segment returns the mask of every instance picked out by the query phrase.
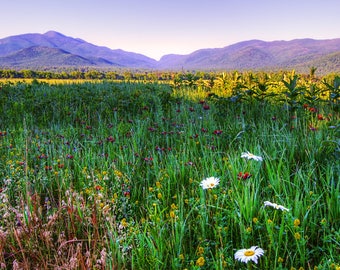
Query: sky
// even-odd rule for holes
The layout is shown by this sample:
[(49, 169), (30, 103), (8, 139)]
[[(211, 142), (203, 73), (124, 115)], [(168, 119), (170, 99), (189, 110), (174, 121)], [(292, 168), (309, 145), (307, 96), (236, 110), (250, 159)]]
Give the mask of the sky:
[(340, 0), (1, 0), (0, 31), (0, 39), (10, 36), (31, 33), (44, 33), (51, 30), (59, 32), (67, 36), (82, 39), (93, 44), (142, 54), (157, 60), (162, 56), (168, 54), (188, 54), (196, 50), (206, 48), (221, 48), (239, 42), (254, 39), (258, 39), (266, 41), (281, 40), (290, 40), (300, 38), (327, 39), (340, 38)]

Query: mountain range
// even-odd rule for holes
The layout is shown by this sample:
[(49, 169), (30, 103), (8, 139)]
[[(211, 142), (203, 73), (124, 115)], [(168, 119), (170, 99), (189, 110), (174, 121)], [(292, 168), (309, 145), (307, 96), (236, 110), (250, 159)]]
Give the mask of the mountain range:
[(340, 38), (323, 40), (307, 39), (297, 39), (289, 41), (273, 41), (269, 42), (258, 40), (251, 40), (237, 43), (221, 48), (201, 49), (186, 55), (169, 54), (162, 57), (159, 61), (138, 53), (129, 52), (119, 49), (114, 50), (109, 48), (92, 44), (78, 38), (69, 37), (54, 31), (50, 31), (43, 34), (25, 34), (7, 37), (0, 40), (0, 68), (21, 69), (33, 69), (78, 68), (117, 69), (118, 68), (162, 70), (256, 70), (270, 71), (290, 69), (308, 73), (311, 67), (316, 67), (319, 73), (340, 72)]

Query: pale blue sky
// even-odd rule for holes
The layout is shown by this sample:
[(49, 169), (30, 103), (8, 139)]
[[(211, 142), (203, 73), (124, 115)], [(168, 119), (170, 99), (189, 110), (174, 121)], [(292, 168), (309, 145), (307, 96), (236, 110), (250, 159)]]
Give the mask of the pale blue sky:
[(54, 30), (71, 37), (80, 38), (96, 45), (140, 53), (158, 60), (163, 55), (172, 53), (181, 54), (186, 54), (202, 48), (219, 48), (238, 42), (253, 39), (259, 39), (267, 41), (278, 40), (290, 40), (298, 38), (308, 38), (321, 39), (340, 38), (340, 0), (191, 0), (22, 0), (1, 0), (0, 29), (0, 38), (27, 33), (44, 33), (50, 30)]

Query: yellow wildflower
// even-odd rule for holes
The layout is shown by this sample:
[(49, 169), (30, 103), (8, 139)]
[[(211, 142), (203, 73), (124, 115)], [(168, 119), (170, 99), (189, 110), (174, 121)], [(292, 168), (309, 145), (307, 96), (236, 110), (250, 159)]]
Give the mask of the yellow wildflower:
[(295, 219), (294, 222), (294, 227), (298, 227), (300, 224), (300, 220), (299, 219)]
[(294, 235), (294, 237), (296, 240), (300, 240), (301, 238), (300, 232), (299, 234), (297, 231)]
[(156, 187), (159, 188), (161, 187), (161, 184), (158, 180), (156, 183)]
[(176, 215), (174, 211), (170, 211), (170, 215), (169, 213), (171, 219), (173, 219), (177, 216)]
[(200, 246), (199, 248), (198, 246), (197, 255), (202, 255), (204, 252), (204, 248)]
[(204, 257), (199, 257), (196, 262), (196, 266), (202, 267), (205, 263), (205, 261)]
[(173, 203), (172, 205), (171, 203), (171, 209), (174, 210), (175, 210), (179, 207), (175, 206), (177, 205)]

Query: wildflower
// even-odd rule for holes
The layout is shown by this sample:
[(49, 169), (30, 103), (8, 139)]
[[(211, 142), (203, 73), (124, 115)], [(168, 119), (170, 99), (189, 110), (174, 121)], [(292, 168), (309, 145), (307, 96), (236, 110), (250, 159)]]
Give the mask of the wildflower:
[(203, 189), (210, 189), (214, 188), (218, 185), (220, 180), (218, 179), (220, 178), (210, 177), (208, 178), (207, 178), (203, 180), (202, 180), (200, 184)]
[(324, 120), (325, 119), (322, 114), (318, 114), (317, 116), (318, 120)]
[(216, 135), (220, 135), (224, 132), (221, 130), (214, 130), (213, 134)]
[(294, 222), (294, 227), (298, 227), (300, 224), (300, 220), (299, 219), (295, 219)]
[(251, 248), (247, 249), (242, 249), (237, 251), (234, 256), (235, 259), (241, 262), (247, 263), (251, 260), (257, 264), (258, 260), (258, 258), (262, 256), (264, 254), (264, 250), (263, 249), (256, 246), (252, 246)]
[(128, 226), (128, 221), (127, 223), (126, 218), (124, 218), (121, 220), (120, 227), (125, 228)]
[(170, 213), (169, 214), (171, 219), (173, 219), (177, 216), (176, 215), (174, 211), (170, 211)]
[(204, 104), (203, 107), (204, 110), (209, 110), (210, 108), (211, 107), (207, 104)]
[(204, 265), (205, 264), (205, 260), (204, 257), (202, 257), (202, 256), (198, 258), (196, 262), (196, 266), (199, 266), (200, 267)]
[(252, 159), (257, 161), (261, 161), (264, 159), (260, 156), (257, 156), (249, 152), (244, 152), (241, 154), (241, 158), (245, 158), (249, 160)]
[(290, 210), (281, 205), (275, 204), (277, 203), (272, 203), (268, 201), (265, 201), (264, 204), (266, 206), (270, 206), (276, 209), (278, 209), (283, 211), (286, 210), (284, 211), (288, 211)]
[(118, 170), (114, 170), (114, 175), (119, 178), (121, 178), (123, 175), (123, 173)]
[(316, 113), (317, 111), (317, 109), (313, 107), (310, 107), (308, 110), (313, 113)]
[(171, 206), (172, 211), (173, 210), (177, 210), (179, 208), (175, 205), (177, 204), (172, 203)]
[(237, 176), (237, 177), (240, 181), (241, 179), (244, 180), (249, 179), (252, 175), (248, 172), (242, 173), (244, 172), (239, 172)]
[(156, 183), (156, 187), (159, 188), (161, 188), (161, 184), (158, 180)]
[(201, 247), (198, 247), (197, 253), (198, 255), (202, 255), (204, 252), (204, 248), (200, 246)]
[(281, 257), (278, 258), (278, 263), (283, 263), (284, 261), (285, 260)]
[(324, 218), (323, 218), (320, 223), (322, 224), (320, 225), (326, 225), (327, 224), (327, 220)]
[(301, 238), (300, 232), (299, 234), (297, 231), (294, 235), (294, 237), (296, 240), (300, 240)]

